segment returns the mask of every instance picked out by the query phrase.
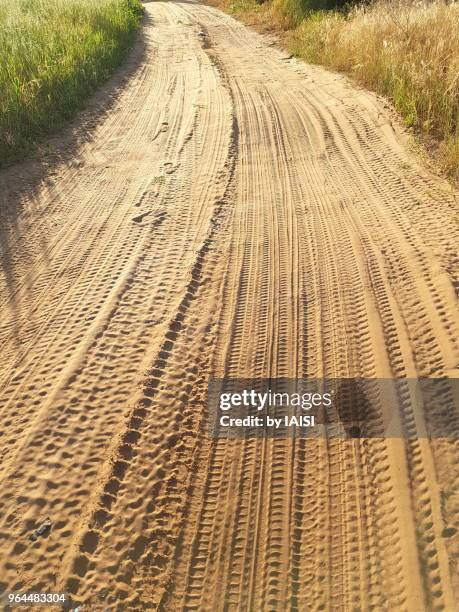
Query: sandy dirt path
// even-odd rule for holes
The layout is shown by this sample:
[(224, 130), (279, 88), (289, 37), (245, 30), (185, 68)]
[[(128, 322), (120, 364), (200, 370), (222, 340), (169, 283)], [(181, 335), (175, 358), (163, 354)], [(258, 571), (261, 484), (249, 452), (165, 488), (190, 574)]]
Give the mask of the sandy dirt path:
[[(457, 193), (418, 164), (388, 109), (374, 96), (351, 87), (342, 77), (302, 64), (220, 11), (193, 2), (147, 2), (143, 33), (126, 66), (93, 101), (92, 107), (60, 145), (61, 160), (44, 168), (31, 161), (0, 174), (1, 221), (0, 318), (1, 371), (0, 584), (6, 590), (69, 591), (91, 610), (409, 610), (457, 610), (458, 535), (444, 537), (444, 529), (457, 523), (459, 499), (457, 445), (447, 440), (210, 440), (207, 435), (206, 396), (208, 376), (273, 377), (361, 377), (458, 376), (457, 315), (454, 285), (458, 270)], [(27, 536), (48, 516), (54, 524), (50, 533), (32, 543)]]

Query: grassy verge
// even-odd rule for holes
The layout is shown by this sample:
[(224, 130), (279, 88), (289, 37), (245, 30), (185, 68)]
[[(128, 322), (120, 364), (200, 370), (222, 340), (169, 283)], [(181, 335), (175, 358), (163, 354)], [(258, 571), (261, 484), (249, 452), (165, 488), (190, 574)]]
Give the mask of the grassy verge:
[(459, 180), (459, 2), (440, 0), (379, 0), (357, 5), (346, 11), (321, 11), (310, 8), (327, 0), (270, 0), (259, 6), (254, 0), (216, 0), (224, 3), (229, 11), (235, 13), (249, 23), (281, 31), (285, 42), (292, 53), (309, 61), (347, 74), (361, 84), (391, 99), (407, 126), (413, 127), (441, 167), (454, 180)]
[(133, 40), (134, 33), (140, 22), (142, 7), (139, 0), (0, 0), (0, 165), (4, 165), (25, 155), (47, 133), (52, 131), (74, 115), (97, 85), (108, 77), (119, 64)]

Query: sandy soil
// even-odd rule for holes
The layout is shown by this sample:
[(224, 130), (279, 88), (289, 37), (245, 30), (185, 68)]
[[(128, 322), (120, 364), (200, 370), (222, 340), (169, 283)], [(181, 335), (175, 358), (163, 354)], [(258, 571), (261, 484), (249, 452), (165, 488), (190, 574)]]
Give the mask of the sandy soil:
[[(0, 285), (1, 348), (0, 583), (6, 590), (69, 591), (90, 610), (443, 610), (457, 610), (458, 516), (459, 502), (457, 445), (447, 440), (210, 440), (207, 434), (206, 395), (208, 376), (371, 377), (458, 376), (457, 317), (454, 283), (458, 270), (457, 192), (419, 165), (390, 111), (377, 97), (351, 87), (344, 78), (300, 63), (217, 9), (184, 1), (146, 3), (144, 31), (125, 68), (93, 100), (91, 109), (60, 139), (51, 143), (47, 162), (32, 161), (0, 173), (1, 248)], [(32, 542), (28, 536), (49, 516), (53, 528)]]

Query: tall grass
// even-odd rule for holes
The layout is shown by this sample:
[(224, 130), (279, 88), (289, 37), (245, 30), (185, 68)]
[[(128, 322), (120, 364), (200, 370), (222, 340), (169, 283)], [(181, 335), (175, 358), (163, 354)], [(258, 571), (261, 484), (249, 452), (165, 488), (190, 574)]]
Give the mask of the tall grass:
[(73, 116), (98, 83), (104, 80), (121, 61), (125, 52), (132, 42), (134, 33), (140, 22), (142, 8), (139, 0), (0, 0), (0, 166), (22, 156), (46, 133), (51, 131)]
[(444, 169), (457, 179), (459, 175), (459, 3), (440, 0), (378, 0), (370, 4), (353, 8), (348, 14), (319, 12), (304, 19), (290, 37), (290, 46), (293, 52), (306, 59), (349, 74), (360, 83), (392, 99), (407, 125), (415, 127), (425, 138), (428, 143), (437, 143), (437, 152)]

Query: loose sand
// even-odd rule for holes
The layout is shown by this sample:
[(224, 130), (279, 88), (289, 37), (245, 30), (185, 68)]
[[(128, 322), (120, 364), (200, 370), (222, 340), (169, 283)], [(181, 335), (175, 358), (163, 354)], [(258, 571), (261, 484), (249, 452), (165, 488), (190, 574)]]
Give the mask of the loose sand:
[[(32, 160), (1, 173), (0, 345), (1, 349), (0, 582), (6, 590), (69, 591), (90, 610), (368, 610), (457, 610), (457, 537), (454, 532), (459, 504), (457, 448), (448, 440), (210, 440), (207, 435), (206, 395), (208, 376), (271, 377), (390, 377), (458, 375), (456, 294), (453, 285), (458, 269), (457, 193), (420, 165), (388, 108), (375, 96), (352, 87), (346, 79), (289, 58), (262, 37), (216, 9), (186, 1), (147, 2), (143, 32), (127, 64), (93, 100), (92, 107), (63, 139), (50, 144), (61, 158), (45, 168)], [(33, 541), (28, 537), (49, 517), (52, 527)]]

